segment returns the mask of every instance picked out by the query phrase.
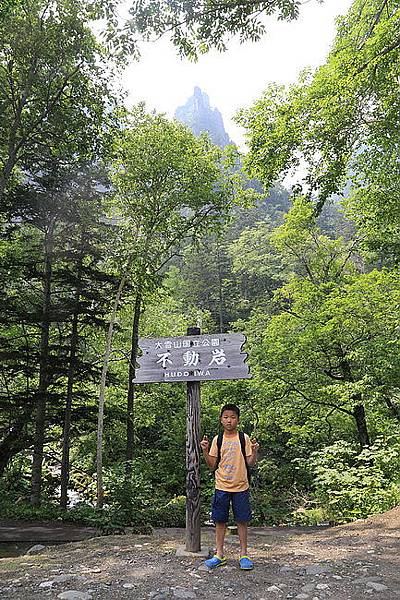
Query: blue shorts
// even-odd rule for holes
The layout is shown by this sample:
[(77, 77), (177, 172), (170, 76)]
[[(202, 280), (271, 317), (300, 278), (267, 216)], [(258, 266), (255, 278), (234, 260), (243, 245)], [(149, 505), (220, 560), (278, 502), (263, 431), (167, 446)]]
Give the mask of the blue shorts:
[(229, 519), (229, 511), (230, 503), (232, 503), (234, 518), (236, 522), (249, 522), (252, 516), (251, 513), (249, 490), (247, 490), (240, 492), (234, 492), (224, 491), (216, 489), (214, 495), (212, 505), (212, 520), (216, 523), (227, 523)]

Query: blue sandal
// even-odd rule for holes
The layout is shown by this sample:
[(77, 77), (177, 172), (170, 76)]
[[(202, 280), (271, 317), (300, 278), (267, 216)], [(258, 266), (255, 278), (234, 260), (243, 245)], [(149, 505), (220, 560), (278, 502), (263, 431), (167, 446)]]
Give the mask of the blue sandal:
[(253, 563), (249, 558), (249, 557), (245, 555), (241, 557), (240, 557), (239, 561), (240, 569), (245, 570), (251, 570), (254, 568), (254, 564)]
[(215, 555), (211, 558), (206, 560), (205, 563), (206, 566), (211, 569), (214, 569), (227, 563), (227, 559), (224, 557), (221, 558), (216, 555)]

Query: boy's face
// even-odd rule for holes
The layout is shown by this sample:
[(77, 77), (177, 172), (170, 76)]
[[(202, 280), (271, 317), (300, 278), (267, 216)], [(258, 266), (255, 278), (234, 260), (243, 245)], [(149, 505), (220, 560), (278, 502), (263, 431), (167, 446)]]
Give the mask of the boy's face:
[(231, 410), (226, 410), (222, 413), (221, 418), (221, 423), (225, 431), (229, 432), (233, 432), (236, 431), (239, 422), (239, 418), (236, 412)]

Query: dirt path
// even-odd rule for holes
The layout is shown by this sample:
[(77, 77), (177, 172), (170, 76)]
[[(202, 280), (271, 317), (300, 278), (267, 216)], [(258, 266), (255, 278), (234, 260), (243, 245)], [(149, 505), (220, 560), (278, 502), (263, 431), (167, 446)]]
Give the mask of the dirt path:
[[(301, 600), (361, 600), (369, 597), (390, 600), (400, 599), (400, 507), (375, 518), (340, 527), (309, 532), (279, 529), (253, 530), (250, 537), (250, 552), (257, 566), (253, 572), (240, 572), (237, 562), (238, 541), (236, 536), (228, 536), (227, 541), (228, 565), (210, 573), (199, 558), (179, 558), (175, 556), (176, 548), (183, 543), (184, 533), (176, 530), (157, 530), (153, 536), (116, 536), (99, 538), (46, 549), (43, 554), (0, 560), (0, 599), (25, 600), (51, 598), (66, 600), (111, 600), (118, 599), (153, 600), (234, 598), (240, 600), (260, 600), (290, 598)], [(204, 545), (213, 545), (213, 531), (206, 531), (202, 537)]]

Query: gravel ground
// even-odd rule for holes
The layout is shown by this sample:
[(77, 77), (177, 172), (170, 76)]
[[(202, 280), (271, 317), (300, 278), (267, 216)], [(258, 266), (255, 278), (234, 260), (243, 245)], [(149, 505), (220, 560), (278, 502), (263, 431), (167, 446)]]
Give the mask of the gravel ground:
[[(129, 535), (104, 537), (47, 548), (37, 555), (0, 559), (0, 599), (27, 600), (35, 599), (86, 600), (112, 600), (116, 599), (155, 600), (230, 598), (245, 600), (260, 600), (290, 598), (301, 600), (359, 600), (372, 597), (384, 600), (400, 600), (400, 507), (374, 518), (335, 528), (307, 531), (303, 529), (268, 528), (251, 530), (249, 552), (255, 563), (255, 569), (249, 573), (238, 569), (238, 539), (234, 534), (227, 537), (226, 553), (228, 557), (227, 565), (215, 571), (209, 572), (199, 557), (176, 557), (176, 549), (184, 543), (184, 530), (156, 530), (152, 536)], [(202, 533), (203, 547), (212, 546), (214, 539), (212, 529)]]

